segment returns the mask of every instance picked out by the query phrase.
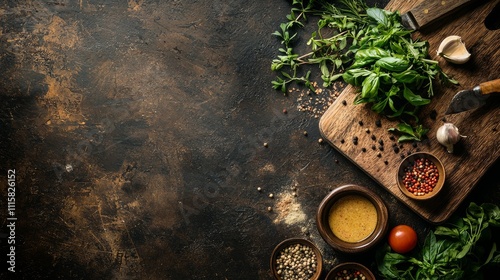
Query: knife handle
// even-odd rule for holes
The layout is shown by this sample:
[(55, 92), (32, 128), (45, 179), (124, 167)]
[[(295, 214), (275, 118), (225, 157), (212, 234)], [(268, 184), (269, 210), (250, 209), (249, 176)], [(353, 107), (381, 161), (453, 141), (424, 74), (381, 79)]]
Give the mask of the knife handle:
[(495, 79), (497, 80), (488, 81), (480, 84), (479, 86), (481, 94), (485, 95), (488, 94), (496, 92), (500, 92), (500, 79)]
[(474, 0), (424, 0), (410, 11), (416, 22), (420, 28), (424, 27), (430, 24), (436, 20), (456, 10), (469, 3), (474, 2)]

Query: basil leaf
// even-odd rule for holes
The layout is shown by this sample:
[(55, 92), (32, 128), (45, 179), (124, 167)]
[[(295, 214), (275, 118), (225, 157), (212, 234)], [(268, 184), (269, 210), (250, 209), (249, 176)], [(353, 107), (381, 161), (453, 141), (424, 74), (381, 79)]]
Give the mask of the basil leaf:
[(372, 98), (376, 96), (380, 85), (380, 80), (376, 73), (372, 73), (364, 80), (362, 84), (362, 88), (361, 97), (364, 98)]
[(367, 15), (372, 18), (377, 22), (386, 26), (388, 25), (388, 20), (385, 11), (379, 8), (367, 8), (366, 11)]
[(375, 64), (375, 65), (387, 70), (397, 72), (401, 72), (409, 68), (409, 62), (403, 59), (394, 57), (383, 57), (378, 60)]
[(419, 95), (413, 93), (409, 88), (405, 86), (403, 91), (403, 95), (406, 100), (411, 104), (415, 106), (422, 106), (430, 103), (431, 101), (430, 99), (426, 99), (422, 97)]

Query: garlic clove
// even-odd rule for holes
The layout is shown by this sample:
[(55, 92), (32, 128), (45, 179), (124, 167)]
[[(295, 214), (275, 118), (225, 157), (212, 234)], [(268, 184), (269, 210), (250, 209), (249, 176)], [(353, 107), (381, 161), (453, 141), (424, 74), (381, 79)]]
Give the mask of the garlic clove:
[(471, 55), (466, 48), (465, 45), (460, 36), (454, 35), (445, 38), (441, 43), (437, 51), (438, 55), (443, 57), (446, 60), (452, 63), (459, 64), (464, 64), (469, 60)]
[(446, 147), (448, 153), (453, 153), (453, 145), (457, 143), (461, 138), (465, 138), (466, 136), (461, 136), (458, 129), (454, 124), (450, 123), (445, 123), (440, 127), (439, 127), (436, 133), (436, 137), (439, 143), (444, 146)]

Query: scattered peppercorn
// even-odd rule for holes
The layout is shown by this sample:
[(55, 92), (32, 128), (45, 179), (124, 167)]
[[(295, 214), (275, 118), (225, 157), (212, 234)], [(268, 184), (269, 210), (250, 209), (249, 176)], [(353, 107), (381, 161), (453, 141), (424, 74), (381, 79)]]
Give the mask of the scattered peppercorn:
[(321, 138), (319, 138), (318, 141), (319, 144), (322, 144), (323, 143), (323, 139)]
[(400, 150), (399, 147), (395, 146), (394, 145), (393, 150), (395, 153), (399, 153)]
[(371, 137), (372, 140), (376, 140), (376, 136), (372, 134)]
[(439, 172), (436, 165), (430, 160), (426, 158), (417, 158), (413, 163), (408, 166), (404, 169), (404, 174), (402, 180), (404, 187), (410, 192), (417, 196), (422, 196), (431, 192), (432, 192), (438, 181), (439, 177)]
[(362, 152), (366, 152), (366, 148), (362, 148)]
[(381, 152), (377, 153), (377, 157), (381, 158), (379, 157), (381, 157), (381, 153), (379, 153)]
[(344, 141), (346, 140), (342, 139), (340, 141), (342, 144), (346, 142)]
[(430, 113), (430, 117), (432, 120), (436, 120), (437, 114), (437, 112), (434, 108)]
[(384, 162), (385, 165), (388, 165), (388, 161), (386, 159)]
[(378, 120), (377, 119), (375, 123), (377, 127), (381, 127), (381, 120), (379, 119)]
[(356, 145), (358, 144), (358, 137), (356, 136), (354, 136), (352, 142), (353, 140), (353, 144)]
[(381, 145), (380, 144), (378, 148), (380, 151), (384, 151), (384, 147)]
[(342, 103), (345, 107), (347, 104), (346, 100), (343, 100)]
[(303, 131), (303, 135), (306, 136), (308, 136), (308, 132), (307, 131)]
[(417, 147), (417, 143), (415, 142), (413, 142), (412, 145), (415, 149)]
[(269, 198), (273, 198), (274, 196), (271, 192), (269, 195)]
[(268, 143), (266, 142), (262, 144), (264, 145), (263, 146), (267, 148), (268, 147)]
[(359, 123), (358, 124), (361, 126), (363, 126), (363, 121), (361, 120), (357, 122)]
[(285, 107), (283, 110), (283, 114), (287, 114), (287, 109)]
[(400, 154), (400, 158), (403, 159), (405, 158), (405, 156), (402, 152), (402, 154)]
[(374, 145), (371, 146), (372, 150), (376, 150), (376, 146)]
[(272, 208), (270, 205), (268, 208), (267, 206), (267, 211), (270, 212), (272, 212)]
[(367, 133), (370, 133), (370, 129), (366, 128), (368, 129), (365, 129), (366, 134)]
[(378, 143), (383, 146), (384, 144), (383, 140), (381, 138), (380, 140), (379, 138)]
[(262, 188), (261, 187), (257, 187), (257, 191), (261, 192)]
[(389, 137), (391, 141), (395, 141), (395, 137), (392, 135)]

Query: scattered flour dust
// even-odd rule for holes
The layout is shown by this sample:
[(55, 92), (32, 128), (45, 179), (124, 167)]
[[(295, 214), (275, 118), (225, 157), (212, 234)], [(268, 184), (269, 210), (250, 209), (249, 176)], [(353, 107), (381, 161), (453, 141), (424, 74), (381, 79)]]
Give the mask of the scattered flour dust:
[(285, 193), (280, 195), (279, 194), (277, 201), (275, 205), (274, 210), (277, 214), (277, 216), (273, 223), (284, 223), (288, 225), (294, 225), (306, 221), (306, 215), (303, 210), (300, 203), (297, 201), (296, 197), (289, 193)]

